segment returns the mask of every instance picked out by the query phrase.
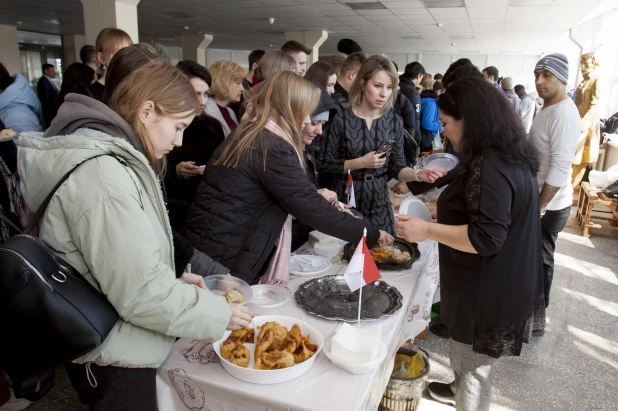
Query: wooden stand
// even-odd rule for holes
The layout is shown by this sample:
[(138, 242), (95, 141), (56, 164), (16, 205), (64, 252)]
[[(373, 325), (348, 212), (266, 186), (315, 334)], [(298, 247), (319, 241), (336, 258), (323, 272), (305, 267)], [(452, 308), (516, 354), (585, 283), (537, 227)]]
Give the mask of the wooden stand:
[[(618, 221), (612, 211), (594, 209), (595, 204), (608, 206), (611, 210), (615, 210), (618, 204), (618, 199), (614, 199), (606, 196), (603, 192), (598, 192), (587, 182), (582, 182), (577, 204), (577, 209), (576, 218), (582, 230), (582, 235), (586, 237), (590, 237), (589, 228), (608, 229), (618, 232)], [(594, 215), (594, 220), (605, 220), (614, 225), (602, 225), (591, 221), (593, 212), (603, 215), (600, 216)]]

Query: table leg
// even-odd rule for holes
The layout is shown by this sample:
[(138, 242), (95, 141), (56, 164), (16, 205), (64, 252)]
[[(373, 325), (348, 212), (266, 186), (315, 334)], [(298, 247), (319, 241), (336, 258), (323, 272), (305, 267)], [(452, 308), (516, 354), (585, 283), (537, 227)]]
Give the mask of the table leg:
[(592, 210), (594, 206), (594, 203), (590, 203), (590, 199), (588, 198), (586, 210), (586, 214), (585, 216), (583, 230), (582, 228), (583, 234), (581, 234), (585, 237), (590, 237), (589, 232), (589, 227), (590, 221), (592, 217)]

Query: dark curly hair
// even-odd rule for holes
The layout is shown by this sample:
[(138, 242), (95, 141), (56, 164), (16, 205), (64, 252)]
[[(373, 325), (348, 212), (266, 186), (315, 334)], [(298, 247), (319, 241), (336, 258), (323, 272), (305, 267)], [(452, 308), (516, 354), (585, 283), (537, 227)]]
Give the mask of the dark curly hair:
[(506, 162), (527, 167), (534, 173), (538, 172), (539, 164), (539, 154), (536, 148), (528, 139), (520, 117), (506, 98), (491, 84), (481, 78), (475, 77), (465, 77), (451, 83), (437, 101), (438, 107), (443, 113), (459, 120), (463, 119), (463, 132), (459, 150), (462, 155), (462, 167), (467, 170), (471, 162), (489, 150), (493, 150)]
[(481, 72), (468, 58), (462, 58), (452, 63), (447, 70), (444, 75), (442, 81), (444, 87), (448, 87), (452, 83), (457, 80), (461, 78), (468, 77), (477, 77), (484, 78)]
[(2, 63), (0, 63), (0, 92), (3, 91), (14, 82), (15, 78), (10, 75), (8, 71)]
[(209, 87), (211, 86), (212, 80), (211, 74), (209, 72), (205, 67), (194, 61), (190, 60), (183, 60), (178, 63), (176, 67), (186, 75), (189, 79), (194, 78), (199, 78), (206, 82)]

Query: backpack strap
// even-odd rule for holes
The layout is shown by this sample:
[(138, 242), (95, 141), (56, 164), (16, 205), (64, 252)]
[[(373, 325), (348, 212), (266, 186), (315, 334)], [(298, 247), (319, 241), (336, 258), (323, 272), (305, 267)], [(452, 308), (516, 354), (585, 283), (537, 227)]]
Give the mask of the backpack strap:
[(126, 164), (126, 162), (122, 157), (109, 153), (94, 156), (79, 163), (66, 173), (54, 187), (36, 211), (31, 220), (26, 230), (26, 234), (31, 234), (34, 229), (37, 225), (43, 216), (51, 200), (57, 191), (60, 187), (70, 176), (73, 172), (83, 164), (93, 159), (104, 156), (108, 155), (114, 157), (123, 164)]

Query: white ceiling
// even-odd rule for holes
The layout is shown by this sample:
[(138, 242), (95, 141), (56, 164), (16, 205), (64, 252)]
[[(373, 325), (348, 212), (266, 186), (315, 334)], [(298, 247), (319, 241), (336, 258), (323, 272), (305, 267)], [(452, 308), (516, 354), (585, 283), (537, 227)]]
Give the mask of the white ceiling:
[[(141, 0), (138, 10), (140, 40), (173, 43), (173, 35), (187, 33), (207, 33), (215, 35), (211, 48), (248, 50), (258, 48), (277, 48), (285, 41), (283, 32), (293, 30), (327, 30), (330, 36), (321, 48), (321, 52), (334, 52), (340, 38), (353, 38), (367, 51), (389, 53), (424, 53), (538, 54), (551, 51), (551, 47), (570, 29), (581, 21), (600, 4), (601, 0), (381, 0), (380, 10), (354, 10), (343, 3), (378, 3), (371, 0)], [(14, 25), (20, 22), (19, 29), (59, 34), (84, 34), (82, 8), (79, 0), (47, 0), (43, 3), (35, 0), (0, 0), (0, 24)], [(273, 26), (268, 23), (268, 17), (276, 18)]]

